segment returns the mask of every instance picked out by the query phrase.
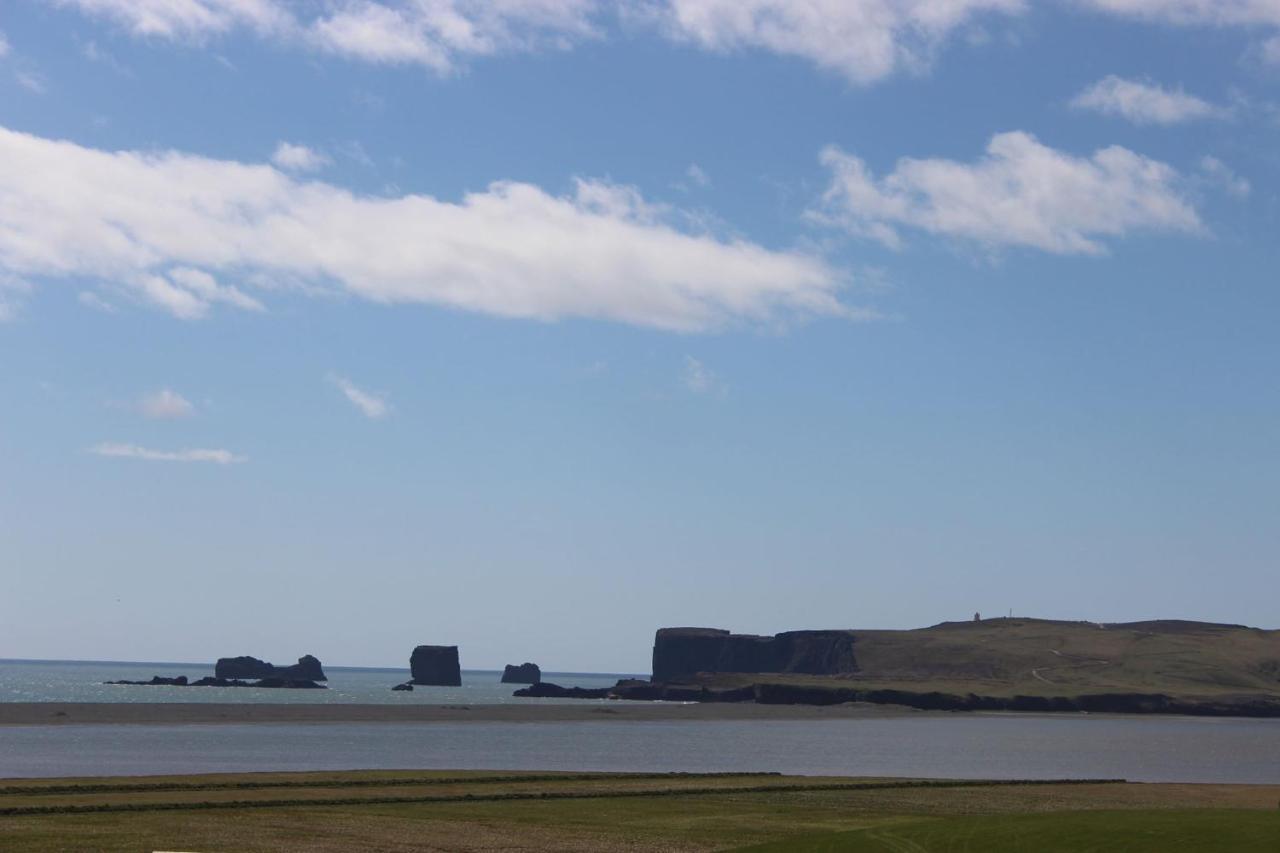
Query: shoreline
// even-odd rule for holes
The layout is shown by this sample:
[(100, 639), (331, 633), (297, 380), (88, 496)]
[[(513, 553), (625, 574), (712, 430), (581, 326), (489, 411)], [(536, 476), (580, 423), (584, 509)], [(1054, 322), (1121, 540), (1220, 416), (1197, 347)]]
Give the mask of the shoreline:
[(781, 704), (611, 701), (574, 703), (435, 705), (232, 703), (123, 703), (29, 702), (0, 703), (0, 730), (13, 726), (117, 725), (259, 725), (369, 723), (523, 723), (612, 722), (820, 721), (862, 719), (951, 718), (1010, 718), (1166, 720), (1198, 721), (1223, 720), (1266, 722), (1266, 718), (1166, 714), (1068, 713), (1013, 711), (951, 711), (921, 710), (904, 706), (854, 702), (836, 705), (785, 705)]
[(584, 704), (520, 704), (425, 705), (224, 703), (99, 703), (43, 702), (0, 703), (0, 726), (24, 726), (166, 724), (431, 723), (484, 722), (513, 723), (659, 721), (808, 720), (871, 719), (947, 715), (910, 708), (859, 703), (825, 706), (725, 703), (615, 702)]

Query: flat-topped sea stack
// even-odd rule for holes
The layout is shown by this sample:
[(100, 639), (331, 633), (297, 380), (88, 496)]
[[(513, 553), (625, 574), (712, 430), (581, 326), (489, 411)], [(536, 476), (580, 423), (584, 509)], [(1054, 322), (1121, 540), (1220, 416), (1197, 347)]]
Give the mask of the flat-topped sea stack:
[(296, 664), (285, 666), (278, 666), (250, 656), (243, 656), (218, 659), (215, 665), (215, 679), (260, 679), (275, 678), (293, 681), (327, 681), (320, 661), (312, 655), (304, 655), (298, 659)]
[(411, 683), (416, 685), (431, 686), (461, 686), (461, 680), (458, 651), (458, 646), (443, 646), (421, 645), (414, 649), (410, 657)]
[(528, 662), (518, 665), (506, 664), (500, 683), (507, 683), (533, 685), (541, 683), (541, 671), (537, 664)]

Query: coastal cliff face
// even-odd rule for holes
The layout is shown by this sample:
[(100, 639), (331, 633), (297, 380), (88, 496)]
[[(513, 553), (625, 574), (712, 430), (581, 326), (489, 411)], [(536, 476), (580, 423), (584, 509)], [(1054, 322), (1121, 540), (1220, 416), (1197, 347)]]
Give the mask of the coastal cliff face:
[(793, 631), (772, 636), (738, 635), (720, 629), (698, 628), (664, 628), (657, 631), (653, 652), (653, 680), (658, 681), (674, 681), (700, 673), (790, 673), (824, 675), (836, 675), (858, 672), (858, 666), (854, 651), (854, 634), (849, 631)]
[(541, 683), (541, 670), (535, 663), (526, 662), (520, 665), (506, 665), (500, 683), (509, 683), (534, 685)]
[(251, 656), (218, 659), (215, 666), (215, 679), (255, 679), (276, 678), (297, 681), (327, 681), (320, 661), (312, 655), (304, 655), (293, 665), (279, 667)]
[(434, 646), (424, 645), (415, 648), (410, 656), (411, 684), (429, 686), (460, 686), (461, 682), (458, 650), (458, 646)]

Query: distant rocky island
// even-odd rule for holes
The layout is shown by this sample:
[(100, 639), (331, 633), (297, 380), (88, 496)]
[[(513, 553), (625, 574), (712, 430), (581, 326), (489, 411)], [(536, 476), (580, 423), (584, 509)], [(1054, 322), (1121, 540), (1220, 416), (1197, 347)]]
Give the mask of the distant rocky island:
[(410, 658), (410, 669), (411, 677), (410, 684), (428, 686), (461, 686), (461, 675), (457, 646), (420, 645), (413, 649)]
[(167, 677), (155, 676), (147, 681), (116, 680), (103, 683), (118, 685), (196, 687), (247, 687), (281, 689), (325, 689), (325, 685), (317, 683), (327, 680), (320, 661), (312, 655), (303, 655), (296, 664), (280, 667), (250, 656), (217, 659), (214, 675), (191, 680), (186, 676)]
[(328, 681), (320, 661), (312, 655), (304, 655), (298, 659), (296, 664), (280, 667), (251, 656), (218, 659), (215, 665), (215, 677), (225, 679), (253, 679), (278, 678), (294, 680)]
[(541, 682), (541, 671), (537, 664), (526, 662), (519, 665), (506, 664), (501, 679), (501, 683), (509, 683), (533, 685)]
[(902, 705), (926, 710), (1143, 713), (1280, 717), (1280, 632), (1235, 625), (1172, 620), (1106, 624), (1019, 618), (977, 619), (912, 630), (832, 630), (788, 632), (772, 636), (742, 635), (710, 628), (665, 628), (656, 632), (651, 681), (623, 680), (608, 689), (565, 688), (546, 682), (516, 691), (517, 696), (826, 705), (853, 702)]

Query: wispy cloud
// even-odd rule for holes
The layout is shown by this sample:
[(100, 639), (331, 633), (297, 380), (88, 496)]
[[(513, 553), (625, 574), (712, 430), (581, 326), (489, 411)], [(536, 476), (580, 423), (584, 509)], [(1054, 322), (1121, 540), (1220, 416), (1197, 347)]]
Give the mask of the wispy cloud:
[(282, 169), (299, 172), (316, 171), (331, 162), (329, 157), (306, 146), (280, 141), (277, 146), (271, 158), (273, 163)]
[(10, 45), (4, 32), (0, 30), (0, 58), (2, 58), (10, 52)]
[(1124, 118), (1136, 124), (1152, 124), (1169, 125), (1198, 120), (1227, 117), (1228, 111), (1180, 89), (1168, 89), (1155, 83), (1125, 79), (1112, 74), (1095, 83), (1073, 98), (1071, 105), (1077, 109), (1088, 110)]
[(181, 395), (167, 388), (144, 395), (138, 402), (138, 409), (145, 417), (158, 420), (187, 418), (195, 414), (195, 406)]
[(876, 178), (862, 160), (833, 146), (823, 151), (822, 160), (834, 174), (822, 207), (811, 216), (898, 249), (903, 243), (899, 228), (910, 228), (941, 236), (971, 241), (990, 248), (1024, 247), (1062, 254), (1102, 254), (1106, 252), (1105, 238), (1120, 238), (1134, 231), (1194, 234), (1204, 230), (1198, 215), (1184, 191), (1185, 180), (1174, 168), (1116, 145), (1096, 151), (1091, 157), (1079, 157), (1048, 147), (1025, 132), (1009, 132), (993, 136), (983, 157), (972, 164), (942, 159), (902, 159), (886, 177)]
[(0, 272), (32, 279), (93, 279), (191, 321), (219, 306), (261, 311), (264, 305), (240, 288), (260, 279), (286, 279), (320, 292), (336, 288), (379, 304), (432, 304), (499, 316), (545, 320), (586, 317), (681, 331), (711, 330), (732, 324), (770, 324), (814, 316), (854, 316), (837, 298), (845, 277), (812, 251), (774, 250), (740, 238), (724, 238), (686, 226), (690, 218), (646, 202), (637, 189), (581, 179), (568, 195), (554, 195), (528, 183), (496, 182), (453, 203), (424, 195), (362, 196), (324, 182), (299, 180), (268, 165), (209, 159), (173, 152), (107, 152), (0, 128)]
[(21, 87), (34, 94), (45, 94), (48, 88), (47, 83), (44, 77), (36, 72), (28, 71), (19, 71), (15, 73), (15, 78)]
[(709, 176), (698, 164), (694, 163), (688, 166), (685, 174), (693, 184), (699, 187), (706, 187), (710, 185), (711, 181)]
[(91, 291), (81, 291), (77, 297), (78, 301), (85, 306), (104, 313), (112, 314), (116, 313), (116, 309), (114, 305), (95, 292)]
[(371, 419), (382, 419), (390, 413), (391, 408), (384, 395), (365, 391), (346, 378), (335, 374), (329, 374), (328, 381), (337, 387), (347, 399), (354, 406), (365, 416)]
[(166, 462), (195, 462), (225, 465), (247, 461), (246, 457), (237, 455), (225, 449), (187, 449), (171, 451), (152, 449), (130, 444), (118, 443), (102, 443), (90, 449), (90, 452), (100, 456)]
[(1178, 25), (1215, 25), (1219, 26), (1238, 25), (1280, 25), (1280, 5), (1272, 0), (1077, 0), (1080, 4), (1120, 16)]
[(917, 72), (927, 69), (943, 45), (956, 35), (993, 17), (1011, 17), (1026, 11), (1030, 0), (502, 0), (348, 0), (338, 3), (289, 3), (284, 0), (146, 0), (61, 0), (87, 14), (110, 20), (136, 36), (198, 44), (239, 29), (297, 48), (369, 63), (420, 66), (442, 75), (454, 74), (472, 58), (541, 50), (560, 50), (605, 36), (607, 19), (616, 15), (628, 23), (651, 28), (672, 41), (715, 52), (758, 50), (799, 58), (858, 84), (873, 83), (899, 72)]
[(1252, 187), (1248, 180), (1240, 176), (1228, 166), (1216, 157), (1206, 156), (1200, 160), (1200, 171), (1204, 179), (1211, 185), (1220, 189), (1237, 198), (1245, 198), (1251, 193)]
[(727, 393), (728, 387), (718, 375), (699, 359), (686, 355), (681, 373), (681, 382), (689, 392), (701, 395), (723, 395)]
[(628, 9), (648, 9), (665, 33), (673, 39), (718, 52), (752, 49), (801, 58), (858, 84), (871, 84), (899, 72), (918, 72), (927, 68), (942, 45), (957, 31), (986, 15), (1014, 16), (1029, 6), (1025, 0), (790, 0), (667, 0), (658, 4), (628, 3)]

